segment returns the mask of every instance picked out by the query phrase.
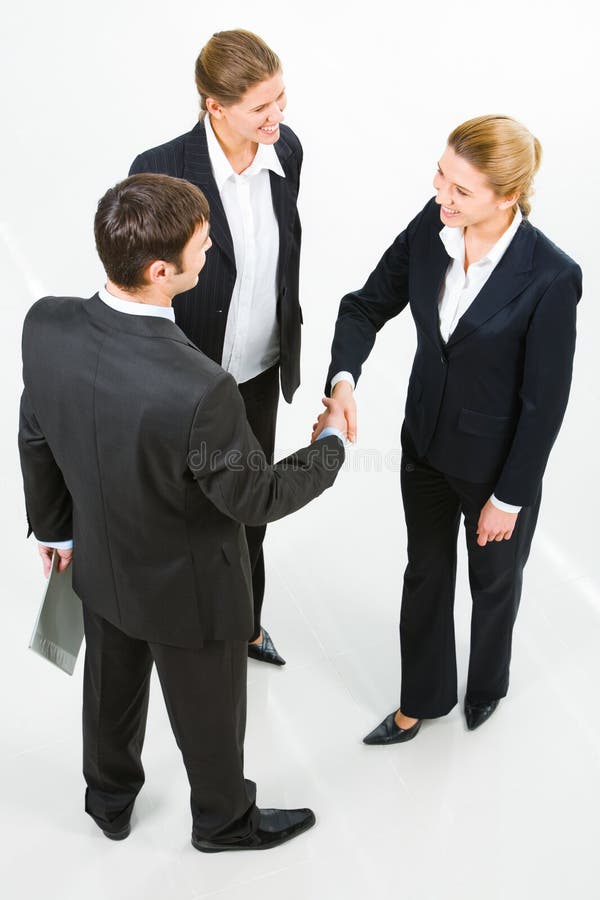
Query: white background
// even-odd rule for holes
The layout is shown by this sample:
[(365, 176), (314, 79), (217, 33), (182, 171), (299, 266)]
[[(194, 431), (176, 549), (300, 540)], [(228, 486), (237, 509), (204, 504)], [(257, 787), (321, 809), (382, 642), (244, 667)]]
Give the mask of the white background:
[[(214, 2), (22, 2), (3, 14), (1, 72), (3, 141), (0, 234), (2, 329), (3, 594), (0, 879), (14, 896), (148, 898), (344, 898), (391, 890), (409, 900), (598, 897), (595, 874), (600, 734), (598, 720), (600, 572), (597, 547), (598, 331), (598, 118), (595, 99), (600, 72), (592, 3), (543, 0), (396, 2)], [(157, 689), (153, 693), (145, 758), (148, 781), (139, 799), (132, 836), (122, 846), (109, 843), (83, 813), (79, 734), (81, 659), (72, 681), (25, 650), (43, 584), (32, 541), (27, 544), (16, 448), (20, 329), (27, 307), (42, 294), (89, 296), (102, 281), (91, 234), (95, 205), (108, 186), (126, 175), (133, 156), (192, 128), (199, 110), (192, 72), (198, 51), (214, 31), (243, 26), (262, 35), (282, 58), (289, 101), (285, 119), (303, 141), (305, 154), (300, 203), (304, 232), (301, 288), (304, 313), (303, 384), (292, 407), (280, 408), (279, 453), (306, 443), (320, 400), (337, 306), (343, 293), (361, 285), (387, 245), (431, 196), (434, 169), (450, 129), (470, 116), (499, 111), (520, 118), (542, 141), (544, 153), (531, 220), (583, 266), (584, 288), (571, 405), (548, 468), (543, 504), (515, 636), (511, 694), (485, 728), (468, 734), (459, 707), (446, 720), (426, 725), (413, 743), (384, 750), (363, 747), (359, 738), (397, 705), (399, 674), (397, 623), (405, 540), (396, 463), (367, 471), (364, 452), (397, 450), (415, 331), (407, 313), (381, 333), (358, 390), (360, 442), (329, 495), (268, 532), (266, 622), (288, 664), (282, 671), (250, 664), (247, 772), (258, 781), (260, 805), (314, 805), (319, 827), (292, 844), (270, 853), (202, 856), (190, 848), (186, 780)], [(459, 674), (464, 688), (470, 603), (462, 556), (457, 591)]]

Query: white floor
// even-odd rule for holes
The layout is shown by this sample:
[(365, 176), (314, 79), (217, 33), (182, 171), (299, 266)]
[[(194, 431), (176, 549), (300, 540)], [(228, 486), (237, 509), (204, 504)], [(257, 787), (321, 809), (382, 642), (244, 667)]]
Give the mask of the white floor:
[[(573, 441), (585, 439), (582, 419), (556, 448), (516, 629), (511, 691), (489, 724), (469, 734), (459, 707), (444, 720), (425, 724), (415, 742), (391, 748), (366, 748), (360, 738), (397, 704), (399, 673), (397, 621), (405, 542), (395, 466), (369, 472), (359, 449), (352, 452), (334, 489), (291, 519), (274, 524), (268, 534), (268, 583), (265, 622), (289, 663), (281, 670), (250, 662), (246, 773), (258, 782), (260, 806), (313, 806), (318, 826), (289, 845), (264, 853), (201, 855), (191, 848), (187, 782), (155, 682), (145, 752), (147, 781), (136, 806), (131, 837), (120, 845), (107, 841), (83, 811), (83, 786), (80, 770), (81, 659), (72, 680), (25, 649), (42, 583), (33, 546), (16, 535), (5, 568), (12, 590), (5, 595), (2, 652), (1, 882), (4, 896), (99, 900), (104, 897), (193, 900), (207, 897), (306, 900), (314, 898), (358, 898), (378, 891), (417, 900), (517, 900), (597, 897), (597, 811), (600, 794), (600, 730), (597, 691), (600, 680), (600, 573), (594, 530), (576, 524), (586, 499), (582, 477), (566, 478)], [(466, 672), (469, 604), (462, 556), (456, 614), (461, 686)], [(365, 384), (363, 432), (376, 431), (375, 446), (390, 446), (378, 432), (376, 378)], [(293, 440), (315, 395), (302, 390), (298, 409), (282, 409), (280, 432)], [(4, 485), (10, 505), (20, 513), (18, 476), (11, 470)]]
[[(377, 892), (415, 900), (596, 900), (599, 896), (597, 852), (600, 791), (600, 559), (597, 548), (597, 413), (600, 397), (594, 374), (594, 314), (584, 306), (575, 382), (568, 416), (548, 467), (541, 513), (515, 633), (511, 693), (484, 728), (469, 734), (459, 707), (444, 720), (425, 724), (415, 742), (390, 748), (366, 748), (360, 738), (397, 705), (400, 673), (397, 628), (405, 539), (399, 491), (397, 447), (406, 374), (413, 341), (409, 319), (387, 326), (359, 385), (360, 445), (351, 451), (334, 488), (295, 516), (270, 526), (267, 541), (268, 582), (264, 621), (289, 664), (281, 670), (250, 662), (246, 771), (257, 783), (260, 806), (310, 806), (317, 812), (318, 826), (289, 845), (263, 853), (203, 855), (191, 848), (187, 781), (156, 684), (153, 691), (145, 752), (147, 780), (136, 806), (131, 837), (120, 845), (107, 841), (83, 811), (80, 725), (81, 659), (71, 680), (26, 649), (43, 584), (34, 545), (27, 541), (15, 444), (16, 406), (20, 388), (18, 353), (20, 324), (33, 294), (14, 260), (3, 256), (3, 385), (7, 406), (2, 457), (4, 567), (0, 667), (0, 881), (2, 897), (55, 900), (196, 900), (200, 898), (275, 900), (349, 900)], [(306, 441), (320, 397), (332, 319), (324, 313), (318, 329), (308, 315), (304, 382), (292, 407), (281, 406), (278, 456)], [(469, 603), (463, 553), (458, 578), (456, 615), (460, 684), (466, 679)]]
[[(160, 0), (135, 5), (106, 0), (97, 12), (63, 0), (58, 4), (11, 4), (3, 83), (7, 85), (5, 188), (0, 213), (1, 535), (3, 559), (0, 587), (0, 896), (12, 900), (345, 900), (389, 897), (416, 900), (600, 900), (599, 829), (600, 787), (600, 582), (598, 461), (600, 392), (598, 361), (600, 268), (593, 200), (597, 195), (597, 126), (584, 85), (597, 83), (598, 52), (585, 3), (555, 9), (504, 1), (502, 17), (519, 23), (519, 65), (511, 65), (514, 47), (497, 40), (497, 9), (474, 3), (415, 5), (365, 3), (323, 4), (296, 17), (274, 0), (209, 4), (178, 0), (167, 23)], [(470, 115), (497, 110), (517, 115), (543, 139), (545, 157), (536, 192), (533, 222), (582, 263), (585, 276), (573, 394), (564, 427), (551, 458), (514, 641), (511, 690), (490, 722), (469, 734), (459, 706), (444, 720), (425, 724), (414, 742), (389, 748), (366, 748), (360, 739), (398, 704), (400, 669), (397, 628), (405, 545), (396, 449), (415, 332), (408, 315), (384, 328), (358, 387), (360, 441), (332, 490), (306, 509), (268, 529), (265, 623), (288, 664), (281, 670), (250, 662), (246, 765), (262, 806), (311, 806), (318, 826), (288, 845), (262, 853), (202, 855), (191, 848), (188, 785), (158, 689), (154, 683), (144, 757), (147, 779), (135, 809), (131, 838), (120, 844), (107, 841), (83, 810), (80, 722), (82, 660), (71, 679), (26, 649), (44, 583), (34, 545), (27, 541), (16, 448), (20, 328), (27, 307), (45, 292), (90, 295), (101, 278), (90, 232), (97, 198), (125, 172), (135, 153), (192, 127), (196, 109), (191, 70), (200, 42), (214, 31), (239, 25), (263, 33), (285, 60), (290, 100), (288, 120), (304, 140), (302, 293), (304, 312), (303, 383), (291, 408), (281, 404), (277, 455), (305, 444), (321, 397), (336, 306), (342, 293), (361, 285), (382, 251), (430, 196), (430, 181), (447, 132)], [(463, 554), (458, 578), (456, 620), (461, 698), (466, 674), (470, 603)]]

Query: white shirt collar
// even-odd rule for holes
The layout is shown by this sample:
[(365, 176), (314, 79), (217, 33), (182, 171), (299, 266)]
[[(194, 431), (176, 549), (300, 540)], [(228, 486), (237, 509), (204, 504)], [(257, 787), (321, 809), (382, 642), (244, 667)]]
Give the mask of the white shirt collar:
[[(489, 263), (495, 266), (506, 251), (523, 219), (521, 209), (517, 206), (513, 221), (486, 255), (476, 264)], [(454, 228), (446, 226), (440, 231), (440, 237), (449, 256), (454, 259), (464, 260), (464, 229), (460, 227)]]
[(122, 299), (114, 296), (103, 285), (98, 292), (101, 300), (115, 311), (130, 315), (162, 317), (175, 323), (175, 317), (173, 308), (146, 304)]
[[(217, 186), (220, 191), (227, 180), (233, 176), (240, 177), (234, 170), (219, 143), (212, 127), (210, 115), (207, 113), (204, 119), (209, 157)], [(256, 154), (252, 163), (241, 175), (246, 177), (250, 177), (265, 169), (270, 170), (281, 177), (286, 178), (274, 146), (259, 143)]]

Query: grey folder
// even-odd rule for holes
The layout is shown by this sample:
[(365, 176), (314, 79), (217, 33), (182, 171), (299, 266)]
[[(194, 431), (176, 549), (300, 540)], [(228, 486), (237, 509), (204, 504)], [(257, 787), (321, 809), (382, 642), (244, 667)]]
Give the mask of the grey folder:
[(83, 618), (81, 601), (72, 589), (71, 566), (61, 573), (56, 572), (56, 552), (54, 552), (51, 572), (29, 646), (33, 650), (72, 676), (83, 637)]

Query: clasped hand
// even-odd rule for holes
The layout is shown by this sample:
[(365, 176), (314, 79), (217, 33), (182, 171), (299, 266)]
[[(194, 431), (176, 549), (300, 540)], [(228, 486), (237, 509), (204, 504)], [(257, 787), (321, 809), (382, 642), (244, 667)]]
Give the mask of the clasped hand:
[(354, 391), (351, 385), (344, 380), (336, 384), (332, 392), (331, 398), (323, 398), (322, 402), (326, 406), (326, 410), (319, 415), (313, 426), (311, 442), (314, 442), (326, 427), (333, 427), (344, 433), (347, 440), (353, 443), (356, 439), (356, 403), (354, 397)]

